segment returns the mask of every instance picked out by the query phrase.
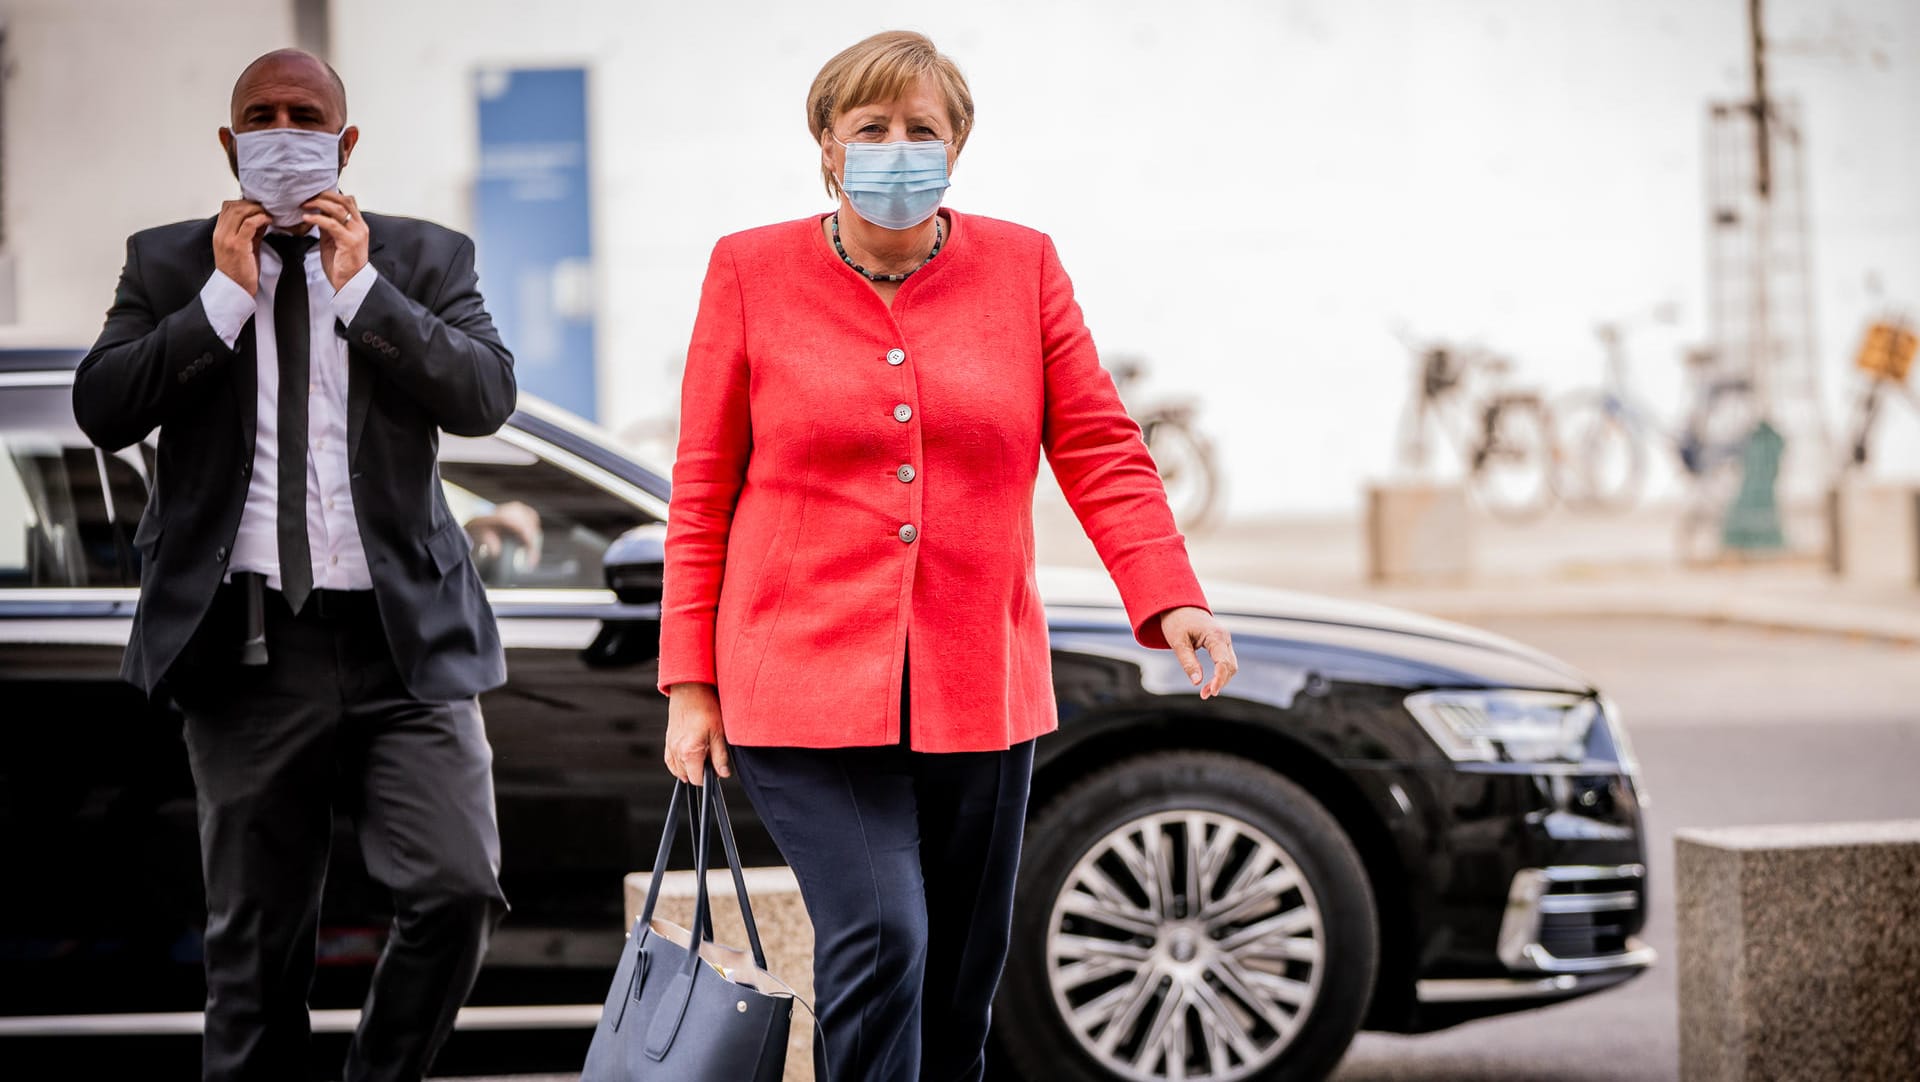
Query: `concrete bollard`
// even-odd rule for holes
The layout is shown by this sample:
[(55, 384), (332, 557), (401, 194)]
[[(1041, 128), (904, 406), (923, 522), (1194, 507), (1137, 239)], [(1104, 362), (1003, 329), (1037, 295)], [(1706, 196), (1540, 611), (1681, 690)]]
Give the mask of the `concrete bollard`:
[(1920, 820), (1883, 823), (1767, 826), (1679, 832), (1676, 844), (1681, 1079), (1685, 1082), (1907, 1082), (1920, 1078)]
[[(813, 931), (794, 876), (786, 866), (745, 869), (747, 891), (768, 962), (768, 971), (791, 986), (803, 999), (812, 1004)], [(707, 873), (715, 937), (720, 944), (746, 950), (749, 943), (740, 916), (731, 873), (723, 869)], [(692, 871), (670, 872), (665, 876), (655, 915), (691, 930), (697, 882)], [(813, 1082), (812, 1047), (814, 1019), (805, 1007), (794, 1006), (784, 1082)], [(625, 926), (629, 931), (643, 908), (651, 872), (629, 873), (624, 882)]]
[(1830, 569), (1839, 577), (1857, 583), (1911, 588), (1920, 587), (1920, 487), (1847, 478), (1830, 490), (1828, 504)]
[(1368, 578), (1374, 583), (1467, 579), (1471, 573), (1471, 520), (1465, 488), (1455, 485), (1398, 483), (1370, 485), (1367, 489), (1366, 549)]

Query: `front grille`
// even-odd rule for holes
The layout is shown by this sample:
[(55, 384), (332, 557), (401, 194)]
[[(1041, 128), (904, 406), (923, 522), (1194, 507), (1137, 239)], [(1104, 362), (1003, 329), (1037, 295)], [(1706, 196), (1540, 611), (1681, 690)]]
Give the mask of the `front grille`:
[(1621, 953), (1626, 950), (1627, 931), (1624, 920), (1605, 920), (1597, 914), (1544, 914), (1536, 941), (1550, 954), (1558, 958), (1578, 958)]
[(1513, 881), (1500, 938), (1499, 956), (1510, 969), (1553, 973), (1586, 972), (1623, 966), (1642, 966), (1651, 961), (1651, 953), (1632, 939), (1628, 930), (1642, 906), (1643, 866), (1571, 866), (1522, 870)]
[[(1639, 894), (1643, 887), (1642, 878), (1637, 876), (1597, 876), (1590, 879), (1548, 879), (1547, 895), (1585, 895), (1627, 893)], [(1543, 870), (1550, 877), (1561, 870), (1548, 868)]]
[(1549, 881), (1540, 903), (1540, 923), (1535, 941), (1556, 958), (1579, 958), (1617, 954), (1627, 951), (1628, 923), (1640, 904), (1641, 881), (1636, 877), (1613, 876)]

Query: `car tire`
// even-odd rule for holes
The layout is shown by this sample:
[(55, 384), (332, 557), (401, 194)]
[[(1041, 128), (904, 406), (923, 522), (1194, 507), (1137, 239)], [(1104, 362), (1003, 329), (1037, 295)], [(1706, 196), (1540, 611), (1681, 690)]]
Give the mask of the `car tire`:
[[(1092, 775), (1047, 803), (1031, 820), (1018, 883), (1009, 960), (996, 1002), (994, 1039), (1024, 1079), (1051, 1082), (1141, 1082), (1170, 1076), (1166, 1058), (1175, 1044), (1187, 1049), (1186, 1079), (1214, 1082), (1304, 1082), (1325, 1077), (1338, 1063), (1366, 1015), (1378, 966), (1380, 931), (1364, 865), (1339, 823), (1303, 788), (1275, 772), (1228, 754), (1177, 752), (1127, 760)], [(1202, 1036), (1223, 1017), (1233, 1017), (1256, 1054), (1238, 1056)], [(1157, 883), (1130, 873), (1150, 850), (1163, 854)], [(1259, 1009), (1247, 1003), (1280, 993), (1295, 999), (1292, 1016), (1272, 997)], [(1251, 906), (1245, 920), (1214, 923)], [(1262, 1024), (1261, 1018), (1286, 1018), (1285, 1027)], [(1167, 899), (1156, 910), (1149, 890)]]

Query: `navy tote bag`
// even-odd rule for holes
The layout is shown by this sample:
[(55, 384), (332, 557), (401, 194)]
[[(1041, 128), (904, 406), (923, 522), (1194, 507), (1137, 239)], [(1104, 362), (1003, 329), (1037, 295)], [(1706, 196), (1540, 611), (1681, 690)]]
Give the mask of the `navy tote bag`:
[[(626, 944), (584, 1066), (580, 1082), (778, 1082), (783, 1076), (794, 997), (790, 989), (770, 974), (749, 901), (719, 779), (709, 764), (702, 787), (676, 782), (645, 903)], [(691, 812), (696, 790), (699, 794), (694, 846), (698, 883), (692, 932), (653, 916), (683, 805)], [(752, 954), (714, 943), (706, 877), (714, 826), (726, 853)]]

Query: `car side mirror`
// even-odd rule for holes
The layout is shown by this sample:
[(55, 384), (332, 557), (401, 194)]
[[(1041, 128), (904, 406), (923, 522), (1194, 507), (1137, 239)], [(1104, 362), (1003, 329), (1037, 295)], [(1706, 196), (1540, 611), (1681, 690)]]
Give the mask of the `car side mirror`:
[(648, 524), (631, 529), (616, 539), (608, 548), (603, 559), (604, 574), (607, 585), (622, 603), (636, 605), (656, 605), (662, 601), (666, 528), (664, 524)]

